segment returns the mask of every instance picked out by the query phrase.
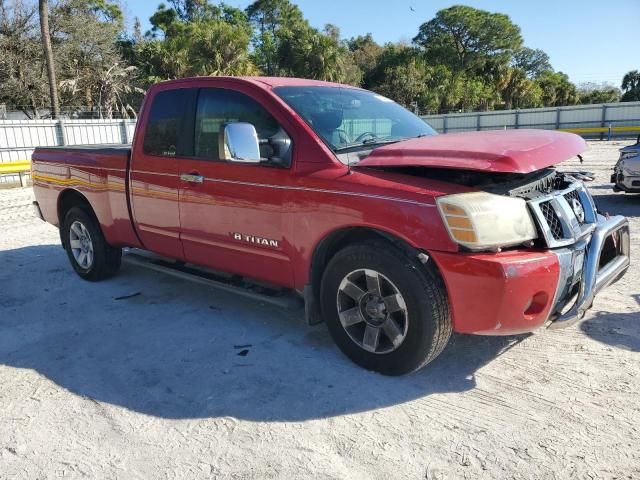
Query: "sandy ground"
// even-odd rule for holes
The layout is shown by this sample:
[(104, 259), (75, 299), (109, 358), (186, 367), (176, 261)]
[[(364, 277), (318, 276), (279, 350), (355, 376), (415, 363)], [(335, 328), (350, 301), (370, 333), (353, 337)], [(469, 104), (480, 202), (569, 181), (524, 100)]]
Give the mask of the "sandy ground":
[[(474, 478), (639, 478), (640, 474), (640, 273), (635, 263), (623, 280), (600, 295), (585, 321), (566, 330), (514, 337), (493, 338), (456, 335), (441, 357), (423, 371), (403, 378), (388, 378), (354, 367), (334, 346), (324, 326), (306, 327), (301, 313), (283, 311), (126, 265), (116, 278), (99, 284), (85, 283), (74, 274), (60, 245), (56, 229), (33, 218), (29, 207), (30, 189), (0, 190), (0, 478), (310, 478), (317, 479)], [(640, 258), (640, 195), (613, 194), (606, 182), (622, 142), (594, 142), (585, 156), (585, 167), (598, 173), (592, 189), (602, 210), (628, 215), (633, 227), (633, 256)], [(140, 293), (126, 300), (117, 297)]]

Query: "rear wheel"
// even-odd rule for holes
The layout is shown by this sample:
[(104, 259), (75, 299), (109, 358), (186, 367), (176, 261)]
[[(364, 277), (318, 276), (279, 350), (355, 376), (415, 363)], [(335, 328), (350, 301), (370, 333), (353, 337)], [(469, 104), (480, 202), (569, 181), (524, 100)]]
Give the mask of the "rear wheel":
[(452, 330), (445, 288), (435, 268), (431, 264), (424, 265), (411, 259), (401, 251), (389, 245), (375, 242), (350, 246), (339, 252), (331, 259), (324, 273), (321, 288), (321, 299), (323, 315), (333, 338), (337, 345), (351, 360), (365, 368), (389, 375), (401, 375), (417, 370), (438, 356), (447, 344)]
[(63, 245), (73, 268), (81, 278), (91, 281), (98, 281), (113, 276), (118, 270), (121, 264), (122, 249), (108, 245), (97, 222), (89, 212), (79, 207), (73, 207), (66, 215), (62, 227), (62, 233)]

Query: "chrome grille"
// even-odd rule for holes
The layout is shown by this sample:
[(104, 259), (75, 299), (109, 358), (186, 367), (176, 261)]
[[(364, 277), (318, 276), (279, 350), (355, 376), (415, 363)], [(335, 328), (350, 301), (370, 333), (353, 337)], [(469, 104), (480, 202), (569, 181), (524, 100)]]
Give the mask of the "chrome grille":
[(576, 207), (580, 208), (584, 211), (585, 206), (582, 199), (580, 197), (578, 190), (572, 190), (564, 195), (565, 199), (576, 214), (576, 218), (579, 224), (585, 224), (585, 219), (584, 212), (581, 216), (576, 213)]
[(548, 201), (540, 204), (540, 209), (549, 228), (554, 239), (561, 239), (563, 235), (562, 225), (558, 216), (550, 201)]
[(571, 190), (571, 191), (565, 194), (564, 196), (567, 201), (570, 201), (574, 199), (580, 201), (579, 195), (577, 190)]
[(568, 187), (562, 190), (557, 190), (547, 194), (528, 201), (529, 206), (548, 247), (552, 248), (570, 245), (587, 236), (594, 230), (597, 219), (597, 213), (591, 196), (580, 181), (575, 180), (570, 182)]

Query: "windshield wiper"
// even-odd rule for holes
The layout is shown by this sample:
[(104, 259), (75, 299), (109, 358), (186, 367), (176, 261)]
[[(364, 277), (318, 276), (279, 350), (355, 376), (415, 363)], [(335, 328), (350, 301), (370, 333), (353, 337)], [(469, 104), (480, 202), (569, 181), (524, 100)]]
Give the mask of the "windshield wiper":
[(400, 139), (386, 140), (366, 139), (361, 142), (357, 144), (351, 144), (343, 147), (335, 148), (334, 151), (339, 152), (360, 148), (365, 146), (370, 147), (396, 143), (406, 139), (400, 137)]

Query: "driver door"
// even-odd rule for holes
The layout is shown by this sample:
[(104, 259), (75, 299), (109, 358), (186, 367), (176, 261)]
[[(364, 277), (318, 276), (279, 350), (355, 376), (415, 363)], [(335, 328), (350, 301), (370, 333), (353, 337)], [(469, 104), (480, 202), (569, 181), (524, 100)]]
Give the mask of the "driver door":
[(195, 118), (193, 156), (179, 160), (180, 184), (179, 192), (181, 236), (186, 261), (280, 285), (292, 286), (293, 282), (290, 254), (291, 248), (286, 239), (291, 237), (285, 234), (288, 228), (284, 207), (290, 194), (288, 189), (282, 188), (291, 174), (291, 170), (283, 166), (238, 163), (219, 160), (218, 141), (220, 129), (224, 124), (234, 122), (248, 122), (255, 126), (259, 138), (265, 139), (281, 131), (277, 122), (256, 100), (235, 90), (218, 88), (203, 88), (199, 91)]

